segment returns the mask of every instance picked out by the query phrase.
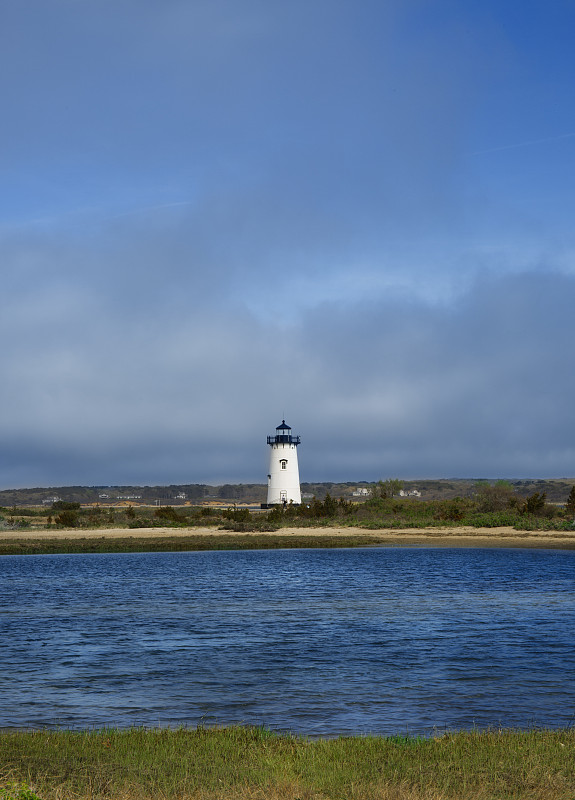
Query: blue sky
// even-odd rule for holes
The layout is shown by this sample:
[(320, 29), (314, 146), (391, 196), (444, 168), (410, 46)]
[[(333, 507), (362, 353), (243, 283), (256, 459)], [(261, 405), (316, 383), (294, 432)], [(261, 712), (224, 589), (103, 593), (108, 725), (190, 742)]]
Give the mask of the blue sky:
[(266, 437), (284, 417), (301, 436), (301, 480), (374, 480), (387, 477), (559, 477), (575, 475), (574, 389), (575, 227), (575, 75), (573, 3), (380, 0), (137, 0), (0, 0), (2, 124), (0, 128), (0, 486), (264, 482), (267, 471)]

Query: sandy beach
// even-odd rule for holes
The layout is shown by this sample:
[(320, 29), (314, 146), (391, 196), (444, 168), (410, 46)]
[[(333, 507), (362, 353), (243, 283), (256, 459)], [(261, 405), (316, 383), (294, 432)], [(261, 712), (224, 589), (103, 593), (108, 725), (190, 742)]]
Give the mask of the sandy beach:
[(23, 540), (89, 540), (106, 538), (113, 539), (139, 539), (171, 537), (217, 536), (247, 536), (254, 535), (313, 537), (349, 537), (360, 536), (364, 542), (367, 537), (375, 545), (406, 546), (471, 547), (520, 547), (566, 549), (575, 549), (575, 532), (555, 531), (543, 531), (521, 532), (509, 527), (485, 528), (461, 527), (454, 528), (388, 529), (367, 530), (361, 528), (335, 527), (313, 528), (284, 528), (269, 534), (256, 533), (235, 534), (230, 531), (205, 527), (183, 528), (149, 528), (129, 529), (123, 528), (51, 530), (28, 529), (0, 532), (0, 541)]

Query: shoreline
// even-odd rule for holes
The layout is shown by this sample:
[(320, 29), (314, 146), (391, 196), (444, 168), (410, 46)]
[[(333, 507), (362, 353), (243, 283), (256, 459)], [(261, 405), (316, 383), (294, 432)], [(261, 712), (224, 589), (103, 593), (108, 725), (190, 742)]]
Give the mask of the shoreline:
[[(348, 527), (331, 526), (327, 527), (306, 528), (286, 527), (273, 532), (236, 532), (208, 527), (172, 528), (140, 528), (136, 529), (118, 528), (45, 530), (28, 529), (5, 531), (0, 531), (0, 546), (9, 547), (11, 543), (23, 542), (27, 546), (61, 542), (65, 544), (98, 542), (103, 545), (102, 540), (123, 540), (127, 543), (143, 545), (147, 539), (161, 545), (162, 540), (170, 540), (170, 550), (176, 540), (182, 540), (182, 544), (193, 545), (193, 540), (202, 540), (202, 549), (211, 549), (205, 546), (209, 539), (214, 539), (214, 549), (221, 549), (223, 539), (241, 541), (244, 547), (249, 545), (250, 538), (256, 540), (254, 547), (266, 547), (266, 542), (277, 547), (280, 540), (289, 546), (289, 539), (297, 540), (299, 547), (305, 547), (307, 541), (312, 548), (322, 547), (321, 540), (347, 540), (344, 546), (418, 546), (470, 548), (474, 547), (556, 549), (575, 550), (575, 532), (555, 531), (518, 531), (510, 527), (485, 528), (461, 527), (446, 528), (440, 527), (397, 529), (368, 529)], [(190, 545), (185, 549), (195, 549)]]

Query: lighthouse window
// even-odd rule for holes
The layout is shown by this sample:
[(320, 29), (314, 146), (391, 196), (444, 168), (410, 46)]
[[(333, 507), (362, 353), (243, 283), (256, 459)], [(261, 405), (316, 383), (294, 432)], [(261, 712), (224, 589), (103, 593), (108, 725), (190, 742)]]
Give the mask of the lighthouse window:
[(282, 471), (283, 470), (287, 469), (287, 461), (286, 459), (281, 459), (280, 461)]

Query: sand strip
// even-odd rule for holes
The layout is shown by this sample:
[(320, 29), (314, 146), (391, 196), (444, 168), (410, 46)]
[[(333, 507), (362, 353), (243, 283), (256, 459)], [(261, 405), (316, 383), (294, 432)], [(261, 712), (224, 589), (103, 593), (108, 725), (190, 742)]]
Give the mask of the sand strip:
[(461, 527), (454, 528), (434, 527), (415, 529), (386, 529), (368, 530), (360, 528), (334, 526), (317, 528), (284, 528), (272, 533), (238, 533), (206, 527), (182, 528), (140, 528), (136, 529), (116, 528), (55, 530), (25, 529), (10, 531), (0, 531), (0, 541), (25, 540), (42, 541), (46, 540), (111, 539), (136, 539), (205, 536), (217, 537), (222, 535), (243, 537), (247, 536), (358, 537), (371, 540), (374, 544), (402, 546), (499, 547), (522, 547), (575, 549), (575, 532), (555, 531), (543, 531), (521, 532), (509, 527), (485, 528)]

